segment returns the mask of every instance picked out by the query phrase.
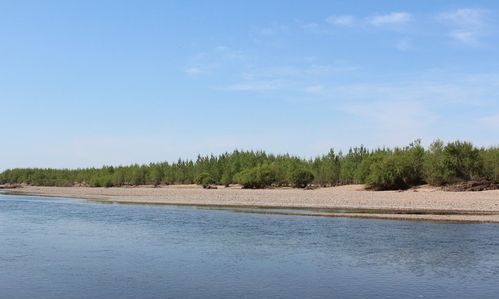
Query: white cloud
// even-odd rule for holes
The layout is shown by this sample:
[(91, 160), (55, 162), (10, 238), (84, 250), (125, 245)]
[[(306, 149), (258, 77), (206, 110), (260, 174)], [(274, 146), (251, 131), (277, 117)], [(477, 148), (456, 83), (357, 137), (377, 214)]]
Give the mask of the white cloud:
[(460, 42), (468, 44), (474, 44), (478, 42), (478, 35), (476, 32), (470, 31), (458, 30), (454, 30), (456, 31), (451, 31), (449, 34), (452, 38)]
[(390, 26), (401, 26), (409, 23), (412, 19), (412, 14), (405, 12), (391, 12), (391, 13), (375, 15), (368, 17), (362, 18), (351, 15), (333, 15), (326, 18), (326, 22), (332, 25), (339, 27), (351, 27), (363, 25), (366, 26), (373, 26), (377, 27)]
[(385, 26), (404, 25), (410, 22), (412, 18), (412, 15), (406, 12), (393, 12), (388, 14), (382, 15), (376, 15), (366, 18), (366, 23), (375, 26)]
[(484, 24), (485, 11), (480, 9), (474, 9), (467, 8), (463, 9), (459, 9), (454, 11), (445, 12), (438, 15), (437, 18), (441, 21), (460, 27), (465, 28), (474, 27), (474, 28), (483, 26)]
[(449, 33), (450, 37), (459, 42), (467, 44), (476, 44), (481, 36), (486, 32), (484, 32), (486, 25), (486, 11), (479, 9), (465, 8), (441, 13), (435, 18), (453, 29)]
[(348, 15), (343, 15), (339, 16), (329, 16), (326, 20), (326, 22), (332, 25), (344, 27), (349, 27), (353, 26), (356, 22), (356, 18), (354, 16)]

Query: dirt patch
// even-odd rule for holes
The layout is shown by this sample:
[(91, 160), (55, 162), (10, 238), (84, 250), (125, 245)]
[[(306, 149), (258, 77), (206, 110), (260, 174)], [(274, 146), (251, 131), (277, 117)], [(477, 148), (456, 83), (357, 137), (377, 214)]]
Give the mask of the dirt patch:
[(15, 189), (23, 187), (19, 184), (6, 184), (4, 185), (0, 185), (0, 189)]
[(477, 181), (469, 181), (458, 183), (444, 187), (443, 189), (446, 191), (460, 192), (465, 191), (477, 191), (498, 190), (499, 188), (499, 184), (497, 183), (485, 180), (481, 180)]

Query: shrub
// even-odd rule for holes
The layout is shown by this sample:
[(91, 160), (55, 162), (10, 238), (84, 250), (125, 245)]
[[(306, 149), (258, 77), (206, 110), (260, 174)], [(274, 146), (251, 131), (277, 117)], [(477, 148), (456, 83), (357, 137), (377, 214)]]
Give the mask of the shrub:
[(291, 183), (295, 188), (304, 188), (308, 185), (314, 180), (314, 176), (312, 172), (308, 170), (304, 169), (297, 169), (292, 173), (290, 177)]
[(236, 181), (244, 187), (242, 188), (263, 188), (271, 186), (277, 181), (277, 174), (275, 169), (269, 165), (263, 164), (247, 170), (242, 171), (235, 176)]
[(233, 176), (228, 172), (224, 172), (221, 178), (221, 184), (225, 186), (225, 187), (229, 187), (232, 182), (233, 182)]
[(119, 170), (118, 170), (113, 174), (112, 181), (113, 185), (118, 187), (123, 185), (125, 182), (124, 174), (123, 171)]
[(455, 141), (457, 142), (448, 143), (444, 149), (446, 166), (452, 171), (456, 179), (463, 180), (467, 180), (474, 179), (480, 176), (480, 171), (482, 167), (483, 163), (480, 156), (478, 149), (474, 147), (471, 143), (465, 142)]
[(370, 155), (369, 151), (363, 146), (351, 148), (347, 154), (343, 158), (342, 156), (342, 161), (340, 169), (340, 181), (342, 184), (361, 183), (363, 182), (359, 180), (359, 174), (358, 172), (359, 166), (365, 158), (366, 159)]
[(195, 180), (196, 184), (204, 186), (203, 187), (203, 188), (207, 188), (209, 185), (214, 184), (215, 184), (215, 181), (209, 173), (204, 172), (197, 176)]
[(376, 190), (384, 190), (405, 189), (420, 184), (423, 180), (423, 173), (424, 149), (420, 144), (419, 139), (403, 149), (396, 148), (391, 152), (377, 152), (363, 162), (370, 162), (369, 173), (367, 176), (366, 181), (369, 187)]
[(56, 181), (55, 179), (54, 185), (58, 187), (69, 187), (73, 186), (73, 184), (67, 180), (61, 179), (57, 179)]
[(110, 175), (108, 175), (101, 178), (101, 184), (102, 186), (107, 188), (112, 187), (113, 187), (113, 177)]
[(146, 174), (144, 168), (140, 167), (135, 167), (132, 172), (131, 183), (131, 184), (136, 185), (144, 185), (146, 180)]
[(429, 184), (435, 186), (439, 186), (444, 184), (451, 180), (452, 174), (448, 167), (446, 167), (444, 149), (444, 143), (440, 140), (435, 140), (430, 146), (429, 150), (426, 154), (424, 158), (423, 168), (423, 172), (424, 180)]
[(371, 164), (369, 176), (367, 177), (366, 181), (368, 188), (376, 190), (385, 190), (402, 189), (406, 189), (408, 186), (404, 180), (402, 174), (402, 167), (398, 164), (394, 155), (388, 155)]
[(483, 162), (483, 176), (488, 180), (495, 182), (499, 182), (499, 147), (491, 147), (493, 148), (483, 149), (480, 152), (481, 158)]
[(102, 187), (102, 183), (100, 179), (101, 178), (95, 177), (91, 179), (89, 183), (90, 187)]
[(148, 183), (149, 183), (155, 186), (155, 187), (161, 184), (162, 179), (163, 175), (161, 170), (159, 167), (155, 166), (151, 166), (150, 170), (148, 174)]
[(430, 149), (425, 158), (424, 169), (425, 180), (432, 185), (441, 185), (463, 181), (477, 179), (484, 176), (487, 176), (487, 172), (484, 168), (484, 161), (479, 149), (475, 148), (471, 143), (458, 141), (449, 143), (444, 147), (442, 142), (438, 140), (430, 145)]

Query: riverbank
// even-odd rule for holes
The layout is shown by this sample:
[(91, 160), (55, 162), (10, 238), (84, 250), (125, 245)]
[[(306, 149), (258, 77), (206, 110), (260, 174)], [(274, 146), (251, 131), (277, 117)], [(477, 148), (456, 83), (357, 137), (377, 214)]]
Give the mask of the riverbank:
[(311, 190), (291, 189), (292, 188), (252, 190), (243, 189), (236, 187), (207, 190), (195, 185), (174, 185), (154, 188), (149, 186), (109, 188), (71, 187), (46, 187), (26, 186), (14, 189), (3, 189), (4, 193), (16, 194), (79, 198), (97, 201), (115, 203), (161, 204), (235, 208), (258, 208), (257, 212), (284, 214), (392, 219), (443, 221), (499, 223), (499, 190), (476, 192), (450, 192), (426, 186), (405, 191), (365, 191), (362, 185), (352, 185)]

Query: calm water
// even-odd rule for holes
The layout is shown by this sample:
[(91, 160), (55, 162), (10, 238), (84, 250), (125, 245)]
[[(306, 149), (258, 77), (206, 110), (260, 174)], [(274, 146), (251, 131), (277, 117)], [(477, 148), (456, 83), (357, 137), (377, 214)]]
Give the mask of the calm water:
[(267, 215), (203, 209), (153, 206), (100, 204), (76, 200), (0, 195), (0, 298), (251, 298), (459, 298), (499, 298), (499, 225), (457, 224)]

